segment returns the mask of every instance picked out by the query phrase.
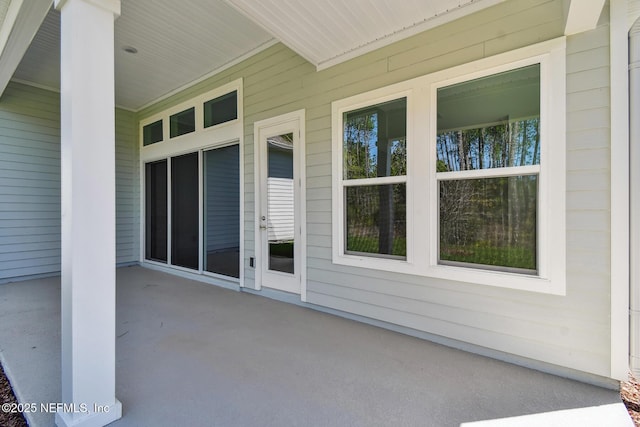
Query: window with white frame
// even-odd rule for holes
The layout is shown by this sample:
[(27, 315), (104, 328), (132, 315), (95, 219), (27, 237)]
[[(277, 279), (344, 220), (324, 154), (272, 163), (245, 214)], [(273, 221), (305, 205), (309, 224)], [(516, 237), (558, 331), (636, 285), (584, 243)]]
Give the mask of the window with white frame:
[(437, 121), (435, 154), (438, 198), (438, 263), (532, 274), (537, 274), (537, 235), (538, 189), (540, 169), (540, 63), (437, 88), (436, 112)]
[(406, 259), (406, 98), (401, 98), (343, 113), (343, 178), (342, 182), (345, 205), (344, 216), (345, 230), (344, 241), (345, 253), (392, 257)]
[(559, 294), (565, 292), (565, 39), (560, 38), (449, 69), (345, 99), (333, 103), (334, 172), (333, 261), (338, 264), (400, 272), (465, 282)]

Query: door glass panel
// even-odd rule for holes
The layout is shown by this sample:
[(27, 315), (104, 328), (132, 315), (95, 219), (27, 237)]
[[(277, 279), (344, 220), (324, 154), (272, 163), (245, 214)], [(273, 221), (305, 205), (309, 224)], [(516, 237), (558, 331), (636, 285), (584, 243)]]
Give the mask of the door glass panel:
[(206, 271), (233, 277), (239, 278), (240, 255), (239, 257), (240, 235), (240, 193), (239, 146), (235, 145), (204, 152), (204, 262)]
[(163, 160), (145, 164), (145, 259), (167, 263), (167, 161)]
[(199, 264), (199, 207), (198, 152), (185, 155), (171, 158), (171, 187), (172, 195), (171, 204), (172, 210), (171, 233), (172, 241), (171, 264), (198, 270)]
[(268, 175), (267, 180), (267, 205), (268, 215), (267, 222), (269, 265), (269, 270), (277, 271), (294, 274), (294, 201), (293, 158), (293, 133), (281, 135), (267, 138)]

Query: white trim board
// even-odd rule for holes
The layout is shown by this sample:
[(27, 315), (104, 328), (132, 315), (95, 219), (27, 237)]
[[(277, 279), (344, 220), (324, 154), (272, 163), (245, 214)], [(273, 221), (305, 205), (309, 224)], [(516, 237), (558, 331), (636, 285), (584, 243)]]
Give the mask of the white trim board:
[(611, 376), (619, 380), (626, 380), (629, 368), (629, 285), (630, 281), (629, 264), (630, 233), (629, 220), (630, 192), (629, 185), (629, 128), (628, 39), (627, 16), (627, 0), (610, 0), (610, 52), (611, 140), (611, 252), (610, 256), (611, 282)]
[(306, 255), (307, 251), (306, 232), (306, 206), (305, 139), (305, 110), (303, 109), (255, 122), (254, 126), (254, 204), (255, 208), (254, 217), (254, 248), (256, 262), (255, 275), (255, 287), (257, 291), (263, 289), (262, 265), (263, 261), (262, 240), (261, 223), (260, 219), (264, 195), (260, 191), (263, 174), (261, 165), (265, 154), (262, 149), (261, 139), (262, 131), (272, 127), (283, 126), (293, 129), (297, 127), (299, 134), (297, 149), (294, 159), (294, 185), (297, 186), (298, 196), (294, 206), (295, 212), (294, 216), (298, 220), (299, 228), (295, 234), (296, 238), (296, 250), (295, 255), (299, 260), (298, 266), (299, 270), (300, 291), (300, 301), (306, 301), (307, 295), (306, 270)]

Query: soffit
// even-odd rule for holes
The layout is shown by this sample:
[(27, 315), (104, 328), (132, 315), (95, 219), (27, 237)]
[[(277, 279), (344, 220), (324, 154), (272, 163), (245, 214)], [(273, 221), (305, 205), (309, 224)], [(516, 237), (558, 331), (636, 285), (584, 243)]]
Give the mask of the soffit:
[(498, 0), (404, 0), (400, 3), (396, 0), (337, 0), (286, 2), (279, 0), (226, 0), (238, 10), (255, 21), (281, 41), (320, 69), (328, 67), (409, 36), (503, 1)]

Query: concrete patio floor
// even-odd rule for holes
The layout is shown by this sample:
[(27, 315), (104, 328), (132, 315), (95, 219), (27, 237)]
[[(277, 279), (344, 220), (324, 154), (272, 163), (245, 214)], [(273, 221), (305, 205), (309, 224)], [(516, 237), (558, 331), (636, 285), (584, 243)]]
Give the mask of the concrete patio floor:
[[(605, 405), (621, 415), (618, 392), (543, 373), (435, 344), (427, 341), (298, 306), (196, 282), (139, 267), (119, 268), (117, 275), (117, 314), (116, 395), (123, 405), (123, 417), (111, 426), (338, 426), (458, 426), (465, 423), (553, 411)], [(0, 285), (0, 357), (21, 403), (60, 403), (60, 292), (59, 277)], [(30, 426), (53, 426), (54, 414), (38, 412), (29, 415)], [(553, 425), (533, 418), (534, 425)]]

